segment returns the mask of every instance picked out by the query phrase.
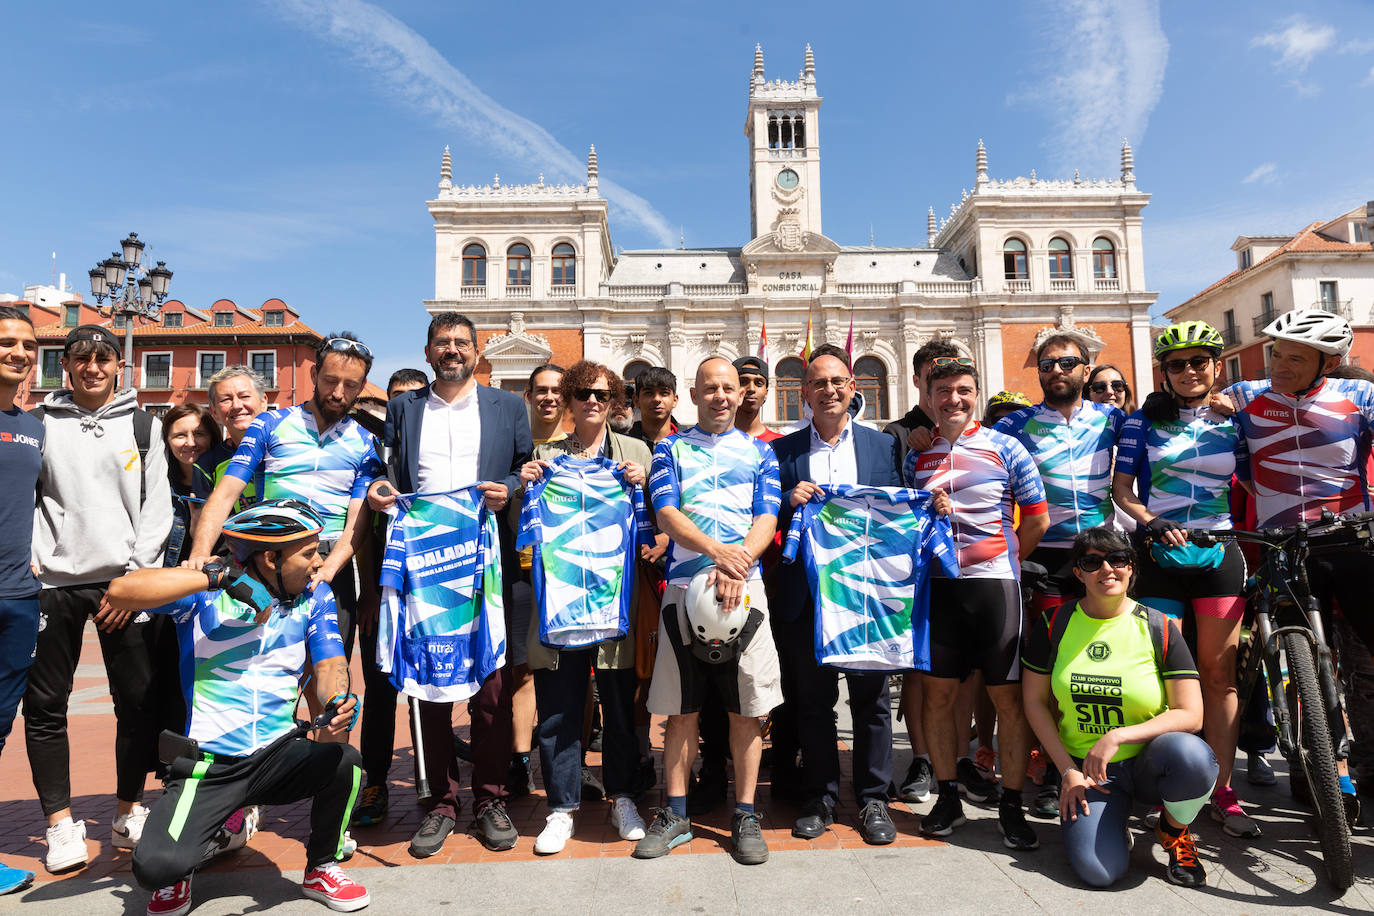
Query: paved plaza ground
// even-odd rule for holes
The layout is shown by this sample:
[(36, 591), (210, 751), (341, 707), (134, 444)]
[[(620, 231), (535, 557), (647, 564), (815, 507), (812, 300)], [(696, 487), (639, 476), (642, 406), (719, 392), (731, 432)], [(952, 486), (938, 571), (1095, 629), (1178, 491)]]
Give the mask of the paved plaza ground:
[[(353, 831), (361, 849), (345, 867), (372, 892), (371, 913), (502, 912), (565, 914), (634, 912), (733, 913), (813, 912), (996, 913), (1046, 912), (1259, 914), (1313, 910), (1335, 913), (1374, 912), (1374, 834), (1362, 827), (1355, 841), (1356, 886), (1338, 897), (1325, 883), (1305, 811), (1288, 796), (1285, 777), (1276, 789), (1254, 789), (1238, 771), (1236, 785), (1265, 832), (1254, 842), (1230, 838), (1204, 816), (1196, 831), (1209, 882), (1205, 890), (1176, 889), (1162, 878), (1163, 855), (1144, 826), (1137, 829), (1132, 872), (1113, 892), (1092, 891), (1078, 882), (1066, 863), (1056, 825), (1036, 820), (1042, 848), (1018, 854), (1002, 847), (994, 809), (966, 804), (970, 822), (943, 843), (918, 837), (919, 818), (931, 805), (892, 805), (900, 839), (890, 847), (867, 847), (857, 835), (853, 802), (840, 806), (835, 826), (814, 843), (790, 837), (796, 807), (770, 798), (765, 778), (759, 798), (772, 859), (761, 867), (741, 867), (730, 858), (727, 808), (694, 822), (694, 840), (659, 861), (630, 859), (632, 844), (615, 836), (606, 802), (584, 805), (577, 817), (577, 833), (561, 855), (536, 858), (532, 845), (546, 814), (542, 793), (510, 805), (522, 838), (513, 851), (490, 853), (468, 835), (453, 835), (438, 856), (420, 862), (405, 847), (421, 816), (413, 800), (412, 761), (403, 707), (398, 706), (397, 747), (391, 775), (391, 810), (385, 824)], [(0, 762), (0, 862), (37, 871), (39, 880), (26, 892), (0, 897), (0, 913), (143, 914), (149, 895), (132, 883), (128, 854), (110, 846), (110, 820), (114, 814), (113, 715), (93, 629), (88, 631), (72, 701), (73, 812), (87, 822), (90, 862), (84, 870), (53, 877), (42, 869), (44, 823), (30, 780), (20, 720)], [(264, 809), (263, 828), (244, 850), (216, 860), (194, 879), (195, 916), (248, 913), (321, 914), (326, 909), (299, 896), (308, 803)], [(898, 767), (901, 773), (910, 759), (904, 732), (899, 726)], [(643, 807), (663, 803), (661, 781)], [(845, 708), (841, 706), (841, 739), (847, 738)], [(149, 805), (160, 792), (150, 777)], [(471, 814), (469, 795), (459, 825)], [(454, 724), (466, 731), (463, 712)]]

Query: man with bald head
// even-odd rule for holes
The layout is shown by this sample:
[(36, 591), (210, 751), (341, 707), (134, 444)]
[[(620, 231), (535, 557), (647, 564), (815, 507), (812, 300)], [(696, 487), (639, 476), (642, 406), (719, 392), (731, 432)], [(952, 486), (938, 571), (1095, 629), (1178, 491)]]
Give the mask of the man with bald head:
[[(774, 536), (780, 501), (777, 465), (772, 448), (733, 426), (742, 395), (738, 372), (728, 360), (715, 356), (700, 363), (690, 394), (698, 412), (698, 424), (665, 438), (655, 447), (649, 492), (658, 527), (670, 538), (663, 607), (654, 672), (647, 703), (650, 713), (667, 716), (664, 762), (668, 807), (656, 810), (646, 836), (636, 845), (635, 858), (654, 858), (691, 839), (691, 825), (686, 813), (687, 782), (696, 753), (699, 713), (710, 682), (720, 690), (728, 713), (737, 800), (731, 826), (735, 858), (742, 864), (761, 864), (769, 856), (753, 801), (763, 743), (759, 720), (781, 702), (780, 675), (757, 561)], [(728, 617), (738, 616), (738, 637), (711, 654), (688, 625), (686, 603), (687, 587), (700, 572)]]

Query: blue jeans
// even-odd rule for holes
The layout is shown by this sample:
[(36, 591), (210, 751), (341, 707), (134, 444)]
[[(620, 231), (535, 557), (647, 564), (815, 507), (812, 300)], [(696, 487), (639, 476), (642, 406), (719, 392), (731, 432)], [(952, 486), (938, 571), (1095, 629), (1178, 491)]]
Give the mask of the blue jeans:
[(11, 730), (18, 705), (25, 693), (29, 668), (33, 660), (38, 630), (39, 602), (36, 594), (28, 598), (12, 599), (0, 599), (0, 753)]
[[(534, 669), (538, 723), (536, 735), (549, 807), (554, 810), (572, 810), (578, 807), (581, 799), (582, 731), (588, 679), (597, 655), (597, 646), (560, 652), (557, 669)], [(634, 729), (634, 697), (637, 676), (633, 668), (616, 670), (597, 668), (595, 673), (602, 712), (603, 732), (602, 777), (608, 799), (630, 794), (632, 781), (639, 762), (639, 748)]]

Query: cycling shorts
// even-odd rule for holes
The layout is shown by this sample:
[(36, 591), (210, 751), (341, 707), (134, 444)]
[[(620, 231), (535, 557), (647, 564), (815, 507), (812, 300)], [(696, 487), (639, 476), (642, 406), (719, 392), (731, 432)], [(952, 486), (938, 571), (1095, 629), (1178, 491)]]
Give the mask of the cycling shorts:
[(1140, 602), (1149, 605), (1152, 598), (1176, 602), (1201, 614), (1239, 621), (1244, 615), (1244, 601), (1231, 602), (1197, 601), (1199, 599), (1234, 598), (1241, 595), (1248, 573), (1243, 553), (1236, 542), (1225, 542), (1224, 560), (1218, 567), (1209, 569), (1162, 568), (1155, 560), (1143, 537), (1138, 534), (1133, 540), (1137, 556), (1133, 595)]
[(930, 676), (963, 679), (976, 669), (981, 671), (988, 687), (1020, 682), (1020, 656), (1023, 615), (1019, 583), (1011, 579), (952, 579), (932, 577), (930, 600)]

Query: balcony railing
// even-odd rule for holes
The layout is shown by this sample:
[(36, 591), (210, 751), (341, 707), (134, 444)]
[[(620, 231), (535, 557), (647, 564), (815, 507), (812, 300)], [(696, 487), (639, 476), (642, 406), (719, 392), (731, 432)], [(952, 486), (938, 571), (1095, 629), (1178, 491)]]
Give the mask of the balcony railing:
[(1096, 291), (1103, 292), (1116, 292), (1121, 290), (1121, 282), (1119, 278), (1095, 278), (1094, 285)]
[(1027, 293), (1031, 292), (1031, 281), (1028, 279), (1009, 279), (1004, 282), (1008, 293)]
[(1220, 333), (1225, 347), (1230, 348), (1238, 345), (1239, 341), (1239, 334), (1238, 327), (1234, 325), (1228, 325), (1220, 329)]
[(742, 296), (747, 292), (746, 284), (732, 283), (723, 284), (684, 284), (684, 295), (699, 298), (725, 297)]
[(527, 285), (507, 285), (505, 292), (506, 299), (527, 299), (531, 298), (531, 287)]
[(1351, 316), (1353, 299), (1337, 300), (1322, 298), (1313, 303), (1312, 308), (1319, 309), (1336, 314), (1349, 320)]
[(485, 285), (464, 285), (459, 287), (460, 291), (459, 298), (463, 300), (478, 299), (484, 299), (487, 297)]
[(896, 295), (899, 290), (899, 283), (839, 283), (838, 292), (843, 295), (848, 295), (860, 297), (879, 297)]
[(609, 297), (623, 299), (642, 299), (661, 298), (667, 295), (667, 285), (651, 284), (640, 284), (638, 285), (608, 285), (603, 287)]
[(1255, 335), (1260, 335), (1265, 327), (1277, 318), (1278, 311), (1263, 311), (1252, 319), (1252, 330)]
[(171, 388), (171, 378), (169, 373), (147, 373), (143, 388), (154, 389), (167, 389)]
[(549, 291), (549, 298), (560, 299), (565, 299), (574, 298), (576, 288), (574, 284), (559, 284), (550, 286)]
[(1074, 278), (1051, 278), (1049, 282), (1051, 292), (1072, 292), (1076, 291), (1076, 283)]

